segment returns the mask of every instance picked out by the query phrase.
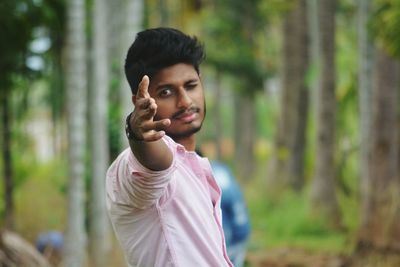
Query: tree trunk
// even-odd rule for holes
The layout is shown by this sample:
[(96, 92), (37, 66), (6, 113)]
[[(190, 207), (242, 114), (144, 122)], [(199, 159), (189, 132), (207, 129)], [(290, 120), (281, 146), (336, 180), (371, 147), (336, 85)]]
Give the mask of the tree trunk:
[(13, 229), (14, 223), (14, 208), (13, 193), (14, 189), (13, 176), (12, 157), (11, 152), (11, 126), (9, 101), (10, 97), (8, 88), (4, 88), (4, 90), (1, 90), (1, 103), (2, 125), (2, 145), (3, 143), (2, 151), (3, 157), (4, 191), (4, 227), (8, 229)]
[(235, 159), (236, 171), (238, 174), (239, 179), (247, 180), (251, 179), (254, 173), (254, 166), (255, 168), (254, 159), (254, 140), (255, 118), (255, 114), (254, 101), (251, 97), (242, 95), (235, 95), (235, 131), (234, 135), (235, 143)]
[[(307, 22), (309, 30), (310, 42), (309, 40), (310, 45), (309, 46), (309, 53), (312, 60), (312, 64), (316, 66), (319, 62), (318, 61), (320, 53), (320, 35), (318, 15), (318, 0), (307, 0), (306, 4), (307, 6)], [(317, 85), (313, 87), (317, 88)]]
[(398, 169), (399, 155), (398, 149), (399, 145), (398, 134), (397, 122), (398, 92), (400, 84), (400, 66), (398, 61), (395, 61), (383, 51), (377, 48), (376, 53), (376, 58), (372, 96), (370, 135), (368, 150), (369, 159), (368, 164), (369, 168), (368, 173), (367, 185), (364, 189), (362, 203), (362, 210), (361, 223), (358, 238), (358, 249), (363, 249), (367, 248), (382, 251), (400, 252), (400, 185)]
[(63, 74), (62, 69), (61, 55), (62, 53), (61, 50), (59, 54), (55, 55), (56, 59), (54, 61), (53, 72), (52, 77), (50, 81), (50, 97), (51, 107), (52, 137), (53, 155), (60, 159), (63, 153), (61, 146), (63, 138), (60, 136), (62, 135), (61, 122), (62, 112), (63, 108), (62, 103), (64, 103), (64, 91), (62, 78)]
[(120, 79), (121, 83), (120, 88), (120, 98), (122, 105), (121, 128), (121, 140), (122, 148), (128, 147), (128, 142), (126, 137), (124, 128), (126, 116), (133, 111), (133, 106), (131, 98), (132, 97), (131, 90), (125, 76), (124, 69), (124, 64), (126, 55), (128, 50), (130, 46), (133, 42), (138, 32), (143, 29), (143, 23), (144, 5), (143, 0), (125, 0), (125, 10), (123, 10), (124, 19), (121, 34), (121, 39), (120, 48), (121, 52), (120, 75)]
[(221, 86), (222, 80), (222, 73), (218, 70), (216, 70), (215, 84), (214, 97), (214, 103), (213, 110), (214, 110), (213, 114), (215, 130), (214, 134), (215, 138), (216, 154), (216, 159), (221, 161), (222, 157), (222, 140), (223, 136), (222, 117), (222, 108), (221, 110), (222, 104), (221, 98), (222, 96), (222, 90)]
[(335, 36), (335, 15), (336, 1), (330, 0), (319, 0), (318, 14), (320, 29), (320, 44), (321, 48), (320, 63), (321, 70), (320, 85), (317, 97), (317, 120), (316, 125), (317, 129), (315, 174), (312, 185), (311, 198), (311, 202), (314, 214), (322, 218), (326, 218), (334, 226), (340, 226), (340, 213), (335, 188), (335, 163), (334, 159), (335, 147), (335, 120), (336, 106), (335, 83)]
[(93, 32), (91, 61), (92, 79), (89, 101), (90, 101), (90, 108), (89, 112), (90, 118), (91, 163), (92, 173), (91, 179), (90, 224), (90, 253), (92, 265), (97, 267), (110, 266), (108, 261), (111, 248), (110, 231), (110, 226), (106, 210), (104, 180), (109, 162), (107, 121), (108, 107), (109, 69), (108, 59), (107, 32), (105, 31), (107, 18), (106, 13), (106, 0), (95, 0), (94, 5), (92, 26)]
[(277, 189), (289, 186), (297, 191), (302, 188), (304, 181), (304, 159), (305, 137), (306, 125), (307, 121), (308, 91), (305, 80), (308, 67), (308, 39), (306, 18), (306, 4), (305, 0), (301, 0), (286, 16), (284, 23), (283, 75), (280, 116), (275, 143), (275, 152), (272, 161), (272, 170), (270, 176), (270, 187), (274, 192)]
[[(257, 89), (249, 90), (249, 88), (262, 88), (263, 81), (261, 77), (253, 78), (255, 77), (245, 73), (241, 78), (241, 72), (237, 72), (238, 77), (237, 81), (239, 87), (237, 92), (242, 92), (235, 96), (235, 153), (237, 168), (237, 172), (239, 177), (246, 180), (252, 179), (255, 172), (255, 160), (254, 149), (256, 137), (256, 115), (255, 100)], [(246, 42), (250, 50), (252, 51), (250, 55), (251, 64), (257, 65), (256, 44), (256, 33), (257, 29), (254, 14), (256, 12), (255, 5), (248, 1), (243, 1), (240, 12), (241, 15), (238, 18), (241, 24), (238, 33), (242, 36), (242, 40)]]
[[(304, 184), (305, 147), (306, 147), (306, 136), (308, 119), (309, 101), (309, 90), (304, 83), (300, 90), (300, 94), (297, 105), (297, 117), (294, 132), (296, 133), (294, 139), (293, 152), (289, 159), (289, 183), (294, 190), (299, 191), (303, 188)], [(305, 75), (303, 78), (305, 79)]]
[(168, 5), (168, 0), (158, 0), (159, 16), (159, 25), (162, 26), (166, 27), (169, 26), (170, 20), (169, 16), (169, 12), (168, 7), (171, 5)]
[(2, 230), (0, 233), (0, 266), (11, 267), (15, 266), (22, 267), (50, 267), (50, 265), (46, 258), (33, 246), (17, 234), (10, 231), (6, 231)]
[(64, 259), (64, 266), (73, 266), (75, 267), (84, 266), (85, 262), (86, 241), (85, 224), (85, 202), (84, 198), (85, 192), (84, 186), (85, 164), (85, 152), (86, 142), (85, 138), (86, 122), (86, 89), (87, 85), (86, 74), (86, 51), (85, 28), (85, 1), (81, 0), (72, 0), (67, 2), (67, 13), (66, 74), (67, 109), (68, 119), (68, 157), (69, 161), (68, 166), (69, 173), (68, 196), (68, 217), (65, 242)]
[(361, 192), (366, 192), (365, 186), (368, 186), (368, 145), (370, 141), (369, 134), (370, 129), (371, 107), (372, 77), (373, 50), (371, 38), (369, 35), (368, 27), (370, 3), (370, 0), (358, 0), (358, 36), (359, 58), (359, 67), (358, 82), (359, 102), (360, 124), (360, 177)]

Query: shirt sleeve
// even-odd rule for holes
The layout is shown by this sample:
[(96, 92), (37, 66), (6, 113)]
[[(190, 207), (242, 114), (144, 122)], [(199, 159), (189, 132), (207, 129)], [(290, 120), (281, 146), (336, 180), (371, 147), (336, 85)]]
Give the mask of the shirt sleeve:
[(167, 144), (173, 154), (173, 161), (170, 167), (165, 170), (159, 171), (153, 171), (143, 166), (136, 158), (130, 149), (125, 150), (112, 165), (109, 170), (108, 173), (109, 178), (113, 179), (115, 184), (114, 189), (114, 194), (115, 198), (127, 205), (131, 205), (136, 208), (141, 209), (145, 209), (154, 205), (163, 194), (166, 187), (172, 179), (174, 171), (176, 168), (176, 149), (173, 147), (177, 145), (168, 137), (163, 137), (163, 141)]

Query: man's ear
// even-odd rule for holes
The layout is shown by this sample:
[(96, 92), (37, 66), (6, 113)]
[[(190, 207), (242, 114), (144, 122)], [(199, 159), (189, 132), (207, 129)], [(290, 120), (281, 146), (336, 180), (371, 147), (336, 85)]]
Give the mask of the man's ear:
[(131, 99), (133, 104), (135, 105), (136, 103), (136, 95), (132, 95)]

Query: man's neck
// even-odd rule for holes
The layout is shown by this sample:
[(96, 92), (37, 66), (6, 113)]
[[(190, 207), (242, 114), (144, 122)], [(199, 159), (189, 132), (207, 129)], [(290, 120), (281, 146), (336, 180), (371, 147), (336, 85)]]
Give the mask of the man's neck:
[(189, 151), (195, 151), (196, 145), (196, 139), (194, 134), (189, 137), (182, 138), (178, 138), (174, 139), (175, 142), (180, 144), (185, 147), (186, 150)]

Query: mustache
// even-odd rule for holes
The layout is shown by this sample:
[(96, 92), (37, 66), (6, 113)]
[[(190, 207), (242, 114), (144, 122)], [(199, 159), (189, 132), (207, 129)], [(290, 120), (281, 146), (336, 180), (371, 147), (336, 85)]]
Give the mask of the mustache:
[(172, 119), (176, 119), (180, 117), (182, 114), (187, 113), (196, 113), (200, 112), (200, 108), (196, 107), (189, 107), (191, 108), (181, 110), (177, 112), (172, 115)]

